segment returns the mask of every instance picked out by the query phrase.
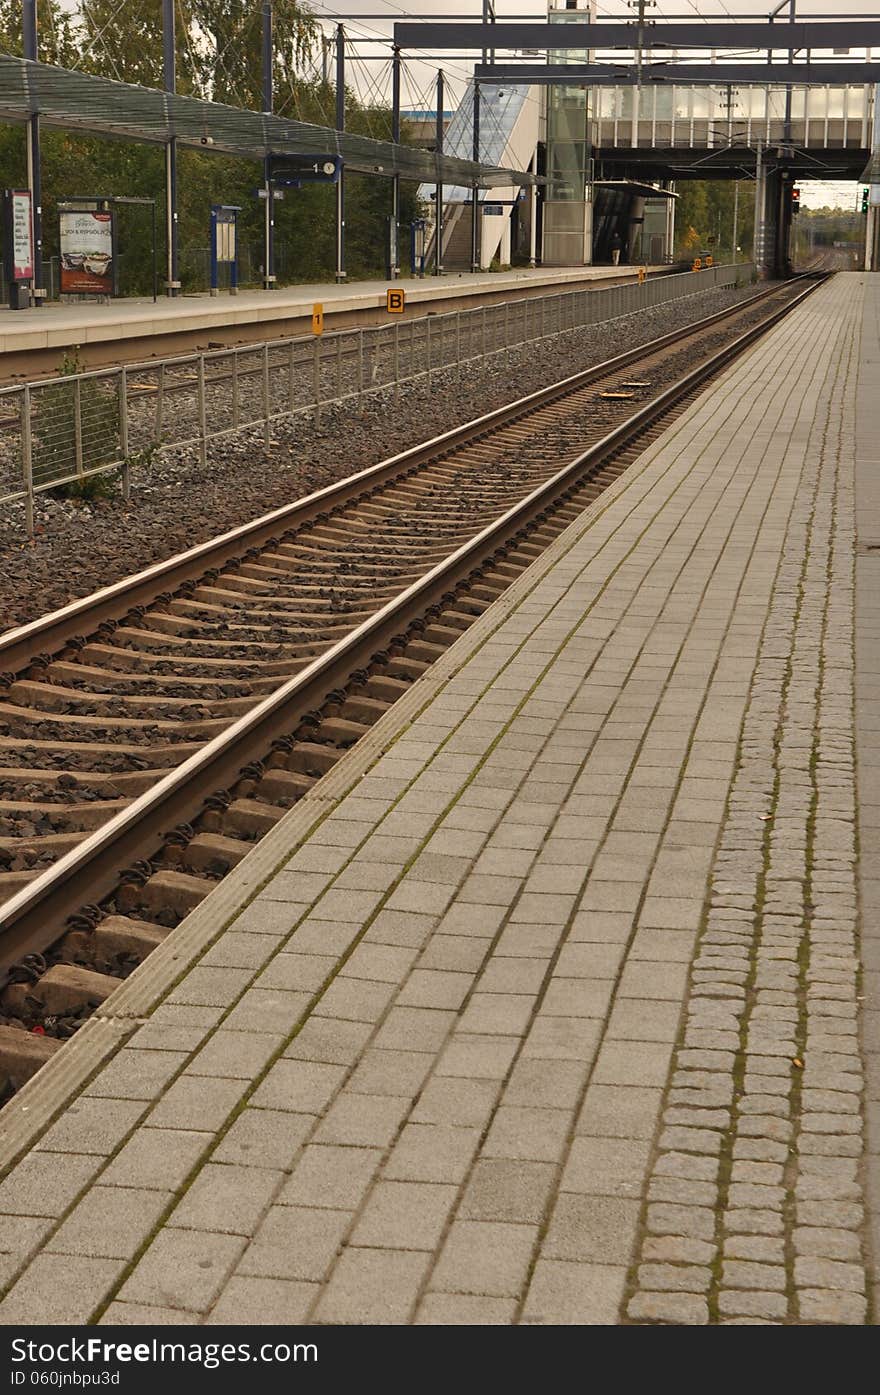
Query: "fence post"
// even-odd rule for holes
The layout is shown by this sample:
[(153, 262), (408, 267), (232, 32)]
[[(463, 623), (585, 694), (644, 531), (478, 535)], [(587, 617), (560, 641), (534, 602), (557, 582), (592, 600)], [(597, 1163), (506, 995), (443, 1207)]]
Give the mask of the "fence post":
[(264, 441), (267, 448), (271, 443), (270, 411), (269, 368), (269, 345), (267, 341), (263, 346), (262, 363), (262, 387), (264, 430)]
[(81, 380), (78, 375), (74, 380), (74, 441), (76, 474), (81, 477), (83, 473), (82, 413), (81, 406)]
[(461, 310), (456, 310), (456, 348), (457, 370), (457, 381), (460, 388), (461, 382), (462, 358), (461, 345)]
[(342, 389), (342, 331), (336, 334), (336, 399), (339, 400), (343, 396)]
[(122, 490), (123, 498), (126, 502), (130, 499), (131, 489), (131, 476), (129, 456), (128, 406), (127, 401), (127, 367), (123, 364), (120, 369), (119, 386), (119, 407), (120, 441), (122, 457)]
[(239, 358), (237, 349), (233, 349), (232, 354), (232, 414), (233, 428), (237, 430), (240, 420), (240, 392), (239, 369)]
[(199, 444), (200, 462), (204, 468), (207, 463), (207, 455), (206, 442), (207, 438), (206, 415), (205, 366), (204, 355), (199, 355), (197, 361), (198, 412), (199, 416)]
[(400, 397), (400, 348), (399, 337), (400, 326), (399, 321), (395, 321), (393, 328), (393, 369), (394, 391), (394, 401), (399, 403)]
[(31, 404), (31, 391), (29, 385), (25, 383), (21, 400), (21, 431), (23, 480), (25, 492), (25, 508), (26, 528), (28, 539), (34, 539), (34, 503)]
[(321, 369), (320, 354), (321, 342), (319, 336), (315, 336), (313, 344), (313, 388), (315, 409), (314, 418), (315, 427), (320, 427), (321, 421), (320, 367)]
[(362, 401), (364, 388), (364, 332), (362, 327), (357, 332), (358, 349), (357, 350), (357, 398), (359, 405)]
[(288, 366), (288, 402), (290, 411), (294, 411), (295, 389), (295, 341), (291, 340), (289, 343)]
[(165, 361), (162, 360), (159, 365), (158, 381), (157, 386), (157, 400), (155, 430), (155, 437), (157, 441), (161, 440), (162, 433), (164, 425), (164, 400), (165, 378)]

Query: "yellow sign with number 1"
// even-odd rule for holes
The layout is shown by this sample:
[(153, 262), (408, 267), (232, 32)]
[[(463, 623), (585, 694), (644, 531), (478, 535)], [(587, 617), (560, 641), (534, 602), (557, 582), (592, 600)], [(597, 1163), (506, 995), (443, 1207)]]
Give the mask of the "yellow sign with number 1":
[(323, 304), (319, 303), (313, 304), (311, 328), (313, 334), (319, 335), (323, 334), (324, 318)]

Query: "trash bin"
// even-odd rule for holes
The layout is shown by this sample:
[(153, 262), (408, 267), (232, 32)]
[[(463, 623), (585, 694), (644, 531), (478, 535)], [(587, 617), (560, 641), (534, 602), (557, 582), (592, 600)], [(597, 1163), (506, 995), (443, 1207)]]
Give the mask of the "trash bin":
[(23, 310), (31, 307), (30, 282), (18, 280), (9, 283), (9, 298), (10, 308), (14, 310)]

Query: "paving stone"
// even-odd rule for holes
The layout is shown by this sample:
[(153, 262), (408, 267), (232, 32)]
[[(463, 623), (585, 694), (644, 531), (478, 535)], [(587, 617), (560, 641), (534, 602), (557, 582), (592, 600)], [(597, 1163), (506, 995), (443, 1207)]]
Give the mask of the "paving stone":
[(664, 1236), (648, 1236), (643, 1237), (641, 1251), (644, 1261), (655, 1261), (675, 1264), (708, 1265), (713, 1261), (717, 1249), (713, 1243), (686, 1237)]
[(446, 1046), (438, 1060), (435, 1073), (439, 1076), (456, 1076), (492, 1080), (502, 1080), (507, 1073), (521, 1042), (518, 1037), (483, 1036), (456, 1032)]
[(836, 1290), (803, 1290), (798, 1293), (798, 1306), (801, 1318), (804, 1322), (815, 1323), (827, 1323), (837, 1325), (863, 1325), (867, 1318), (867, 1301), (861, 1294)]
[(513, 1322), (517, 1305), (513, 1299), (492, 1298), (475, 1295), (436, 1293), (429, 1293), (423, 1298), (415, 1318), (416, 1325), (451, 1325), (455, 1326), (478, 1325), (507, 1325)]
[(496, 1112), (482, 1150), (483, 1156), (536, 1161), (555, 1162), (562, 1155), (564, 1143), (572, 1122), (570, 1112), (563, 1109), (547, 1109), (502, 1105)]
[(44, 1217), (17, 1216), (4, 1215), (0, 1224), (0, 1254), (15, 1257), (20, 1264), (26, 1259), (31, 1251), (48, 1233), (52, 1228), (52, 1219)]
[(481, 1131), (480, 1127), (461, 1127), (442, 1124), (420, 1123), (406, 1123), (385, 1167), (386, 1177), (412, 1181), (461, 1183), (466, 1174), (479, 1142)]
[(555, 1180), (556, 1170), (552, 1163), (489, 1158), (481, 1158), (476, 1164), (460, 1205), (458, 1213), (462, 1219), (489, 1221), (506, 1221), (527, 1224), (540, 1223)]
[(38, 1145), (40, 1152), (58, 1152), (68, 1154), (90, 1154), (106, 1156), (113, 1152), (146, 1110), (143, 1102), (112, 1099), (97, 1099), (81, 1096), (65, 1109), (64, 1115), (43, 1134)]
[(540, 1257), (533, 1273), (524, 1305), (522, 1320), (525, 1324), (570, 1325), (613, 1325), (616, 1320), (625, 1285), (625, 1269), (621, 1266), (580, 1263)]
[(860, 1264), (847, 1263), (828, 1258), (800, 1256), (795, 1259), (795, 1282), (799, 1287), (830, 1290), (845, 1290), (860, 1293), (864, 1291), (865, 1281), (864, 1270)]
[(451, 1227), (431, 1276), (429, 1290), (433, 1291), (515, 1297), (521, 1293), (525, 1284), (534, 1247), (538, 1234), (537, 1227), (491, 1222), (456, 1220)]
[(455, 1201), (456, 1189), (454, 1185), (394, 1180), (380, 1180), (371, 1192), (351, 1238), (352, 1245), (395, 1250), (434, 1250), (438, 1244), (447, 1218)]
[(669, 1202), (674, 1204), (716, 1207), (718, 1203), (718, 1184), (688, 1179), (661, 1176), (653, 1176), (648, 1185), (648, 1199), (652, 1202)]
[(193, 1312), (205, 1312), (212, 1305), (247, 1242), (242, 1237), (168, 1229), (163, 1229), (156, 1236), (116, 1295), (121, 1301)]
[(399, 1097), (372, 1096), (350, 1093), (342, 1093), (337, 1098), (319, 1125), (315, 1138), (317, 1142), (369, 1147), (386, 1147), (396, 1133), (408, 1103)]
[(669, 1050), (657, 1043), (628, 1042), (624, 1043), (605, 1042), (597, 1060), (593, 1078), (597, 1084), (644, 1086), (659, 1086), (665, 1084), (669, 1061)]
[(62, 1153), (29, 1152), (0, 1183), (0, 1215), (21, 1215), (37, 1217), (60, 1217), (99, 1170), (104, 1160), (100, 1157), (67, 1155)]
[(595, 1056), (601, 1033), (601, 1022), (595, 1018), (582, 1018), (545, 1012), (546, 998), (532, 1023), (522, 1048), (522, 1057), (542, 1060), (571, 1061), (584, 1065), (591, 1064)]
[(99, 1326), (177, 1326), (196, 1325), (201, 1321), (197, 1313), (184, 1313), (183, 1310), (115, 1301), (108, 1305), (98, 1323)]
[(561, 1190), (595, 1195), (618, 1196), (641, 1196), (650, 1152), (648, 1144), (629, 1140), (577, 1137), (573, 1142), (560, 1184)]
[(281, 1183), (284, 1174), (254, 1166), (246, 1167), (224, 1164), (209, 1163), (202, 1167), (169, 1219), (168, 1224), (174, 1227), (248, 1236), (254, 1233), (264, 1212)]
[(722, 1316), (737, 1315), (774, 1319), (784, 1319), (788, 1311), (788, 1301), (784, 1294), (778, 1292), (740, 1291), (732, 1289), (720, 1291), (718, 1298), (718, 1308)]
[(783, 1238), (749, 1235), (727, 1236), (724, 1242), (724, 1253), (725, 1259), (756, 1261), (766, 1264), (785, 1264), (785, 1246)]
[(269, 1210), (239, 1262), (237, 1273), (265, 1277), (322, 1281), (327, 1274), (351, 1221), (351, 1212), (275, 1205)]
[(481, 1127), (486, 1125), (498, 1098), (500, 1087), (496, 1081), (468, 1080), (461, 1077), (434, 1077), (426, 1085), (412, 1113), (412, 1122)]
[(319, 1285), (302, 1281), (270, 1279), (233, 1275), (226, 1284), (217, 1302), (206, 1319), (207, 1325), (258, 1326), (262, 1325), (291, 1326), (303, 1323), (320, 1290)]
[(319, 1114), (327, 1107), (346, 1075), (344, 1067), (333, 1065), (284, 1059), (275, 1062), (251, 1098), (254, 1107), (303, 1113)]
[(562, 1192), (558, 1198), (551, 1217), (542, 1252), (546, 1257), (575, 1260), (601, 1264), (628, 1264), (638, 1221), (639, 1206), (637, 1202), (615, 1197), (594, 1197)]
[(382, 1156), (381, 1149), (330, 1146), (314, 1144), (304, 1150), (291, 1176), (276, 1199), (279, 1204), (348, 1210), (357, 1209), (373, 1178)]
[(103, 1097), (146, 1101), (155, 1098), (161, 1093), (167, 1082), (187, 1060), (186, 1052), (158, 1051), (147, 1049), (123, 1049), (109, 1062), (89, 1085), (84, 1093), (85, 1097)]
[(705, 1207), (693, 1206), (683, 1206), (666, 1203), (653, 1203), (647, 1209), (647, 1228), (650, 1233), (662, 1235), (677, 1235), (710, 1241), (715, 1234), (715, 1221), (714, 1212)]
[(577, 1125), (577, 1133), (588, 1136), (642, 1139), (653, 1138), (662, 1099), (662, 1091), (658, 1088), (620, 1087), (591, 1084), (587, 1092)]
[(44, 1253), (36, 1257), (0, 1303), (0, 1324), (30, 1328), (35, 1325), (58, 1324), (84, 1325), (103, 1301), (124, 1268), (123, 1260)]
[(766, 1290), (784, 1292), (787, 1281), (784, 1265), (780, 1264), (774, 1265), (726, 1258), (722, 1267), (722, 1282), (726, 1288), (738, 1288), (761, 1291)]
[(315, 1125), (316, 1119), (313, 1115), (253, 1108), (247, 1105), (235, 1118), (212, 1155), (213, 1161), (217, 1162), (278, 1169), (285, 1171), (290, 1167), (300, 1148)]
[(348, 1323), (404, 1324), (410, 1319), (430, 1257), (423, 1253), (350, 1247), (345, 1250), (333, 1272), (314, 1313), (314, 1320), (320, 1323), (342, 1324)]
[(448, 1011), (424, 1008), (394, 1007), (382, 1025), (373, 1043), (377, 1048), (390, 1050), (439, 1051), (455, 1021), (455, 1014)]
[(861, 1257), (861, 1248), (858, 1235), (853, 1231), (815, 1227), (795, 1227), (792, 1234), (792, 1243), (796, 1255), (811, 1255), (832, 1259), (858, 1261)]
[(635, 1321), (646, 1322), (665, 1322), (680, 1325), (705, 1325), (709, 1322), (708, 1305), (705, 1297), (699, 1294), (668, 1292), (657, 1293), (639, 1292), (631, 1298), (627, 1307), (628, 1316)]
[(371, 1034), (371, 1026), (365, 1023), (310, 1017), (282, 1054), (287, 1058), (313, 1061), (327, 1064), (350, 1065), (357, 1059)]
[(739, 1233), (765, 1235), (781, 1235), (785, 1229), (781, 1210), (765, 1210), (754, 1208), (729, 1208), (725, 1214), (725, 1226), (732, 1233)]
[(215, 1131), (221, 1128), (238, 1103), (245, 1091), (248, 1082), (237, 1080), (215, 1079), (184, 1074), (174, 1082), (151, 1112), (149, 1122), (151, 1127), (179, 1130)]
[(93, 1186), (81, 1200), (46, 1244), (44, 1251), (76, 1256), (115, 1259), (131, 1259), (146, 1240), (172, 1201), (172, 1192), (165, 1190), (150, 1190), (109, 1186)]

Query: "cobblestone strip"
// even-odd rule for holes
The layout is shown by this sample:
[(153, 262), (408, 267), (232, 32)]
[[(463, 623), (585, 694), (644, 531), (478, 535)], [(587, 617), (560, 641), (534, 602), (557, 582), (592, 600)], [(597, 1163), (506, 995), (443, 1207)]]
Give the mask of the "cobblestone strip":
[(807, 427), (793, 443), (806, 461), (774, 589), (741, 738), (738, 765), (712, 874), (708, 909), (690, 979), (685, 1029), (674, 1060), (647, 1197), (643, 1235), (626, 1312), (630, 1320), (670, 1322), (863, 1322), (865, 1275), (859, 1236), (862, 1214), (856, 1173), (861, 1147), (861, 1071), (856, 1033), (857, 980), (852, 721), (853, 402), (855, 345), (839, 323), (837, 344), (828, 344), (826, 385), (817, 395), (821, 427)]

